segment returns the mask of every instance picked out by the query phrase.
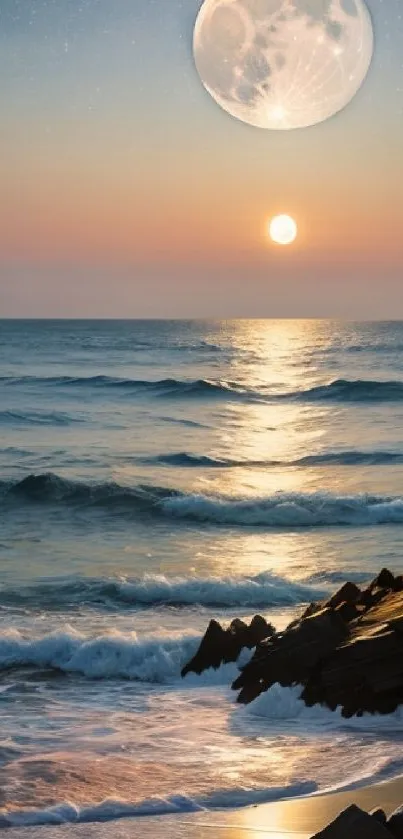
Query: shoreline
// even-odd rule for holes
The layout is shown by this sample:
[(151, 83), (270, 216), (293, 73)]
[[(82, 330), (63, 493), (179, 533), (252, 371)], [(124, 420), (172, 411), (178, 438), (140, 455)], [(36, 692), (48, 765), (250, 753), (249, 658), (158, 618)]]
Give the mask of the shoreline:
[(388, 815), (403, 803), (403, 775), (394, 779), (353, 789), (348, 791), (316, 793), (305, 798), (294, 799), (261, 806), (252, 809), (259, 810), (258, 818), (253, 818), (255, 829), (259, 827), (268, 828), (268, 821), (274, 823), (276, 830), (291, 831), (297, 830), (310, 836), (322, 829), (342, 811), (351, 804), (355, 804), (368, 812), (380, 806)]
[(342, 811), (351, 804), (355, 804), (368, 812), (379, 807), (383, 809), (388, 816), (403, 803), (403, 775), (393, 779), (352, 789), (348, 791), (321, 792), (303, 797), (256, 805), (228, 812), (206, 813), (184, 819), (178, 816), (178, 821), (187, 824), (188, 828), (193, 828), (187, 835), (193, 839), (202, 839), (210, 835), (209, 831), (220, 830), (219, 836), (226, 839), (242, 839), (246, 836), (267, 834), (271, 839), (286, 839), (287, 835), (294, 835), (304, 839), (311, 839), (318, 831), (322, 830)]
[(312, 839), (318, 831), (322, 830), (350, 805), (355, 804), (366, 812), (379, 808), (383, 809), (388, 816), (403, 803), (403, 775), (396, 778), (345, 791), (323, 792), (261, 804), (256, 804), (236, 809), (206, 810), (195, 812), (148, 816), (129, 816), (96, 821), (65, 822), (58, 825), (46, 824), (2, 827), (0, 834), (13, 837), (30, 837), (34, 839), (64, 839), (68, 836), (82, 838), (84, 833), (94, 839), (108, 839), (112, 825), (115, 838), (130, 839), (138, 834), (139, 826), (143, 839), (209, 839), (251, 839), (265, 836), (269, 839), (286, 839), (292, 835), (301, 839)]

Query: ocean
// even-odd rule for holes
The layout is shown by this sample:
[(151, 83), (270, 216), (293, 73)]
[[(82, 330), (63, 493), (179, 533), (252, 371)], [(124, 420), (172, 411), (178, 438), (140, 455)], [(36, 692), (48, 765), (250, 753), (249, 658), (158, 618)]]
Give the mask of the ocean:
[(223, 622), (260, 613), (281, 629), (312, 600), (324, 597), (348, 579), (364, 584), (384, 566), (403, 573), (403, 322), (349, 323), (325, 321), (8, 321), (0, 321), (0, 826), (92, 821), (238, 807), (327, 789), (343, 789), (403, 773), (403, 714), (347, 720), (320, 707), (305, 709), (297, 689), (274, 687), (245, 708), (238, 705), (230, 686), (238, 664), (181, 679), (180, 669), (195, 652), (211, 616)]

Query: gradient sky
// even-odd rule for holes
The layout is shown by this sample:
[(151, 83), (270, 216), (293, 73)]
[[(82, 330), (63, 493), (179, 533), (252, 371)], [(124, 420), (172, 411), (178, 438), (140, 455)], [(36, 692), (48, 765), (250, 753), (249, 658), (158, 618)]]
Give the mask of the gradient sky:
[[(201, 0), (0, 0), (0, 316), (33, 317), (329, 316), (358, 318), (403, 317), (403, 0), (368, 0), (377, 40), (374, 60), (366, 82), (352, 103), (333, 119), (312, 128), (288, 132), (270, 132), (245, 125), (222, 111), (201, 86), (192, 58), (192, 31)], [(300, 238), (292, 249), (270, 246), (265, 235), (265, 220), (277, 212), (290, 212), (300, 224)]]

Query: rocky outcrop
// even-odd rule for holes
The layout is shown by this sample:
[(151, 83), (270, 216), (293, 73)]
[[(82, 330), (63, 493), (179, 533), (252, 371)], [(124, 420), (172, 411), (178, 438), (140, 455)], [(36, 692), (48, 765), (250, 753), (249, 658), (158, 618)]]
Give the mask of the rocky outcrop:
[(387, 822), (387, 827), (389, 831), (395, 839), (403, 839), (403, 805), (402, 805), (394, 811), (389, 818)]
[(277, 632), (260, 616), (256, 616), (249, 626), (238, 619), (225, 630), (215, 621), (211, 621), (196, 656), (183, 668), (182, 675), (190, 671), (200, 673), (208, 667), (218, 667), (221, 663), (236, 660), (242, 647), (256, 648), (251, 660), (242, 668), (232, 687), (239, 691), (238, 702), (247, 704), (276, 683), (284, 686), (301, 685), (301, 697), (309, 707), (319, 703), (333, 710), (340, 706), (345, 717), (361, 715), (365, 712), (385, 714), (393, 712), (403, 701), (403, 577), (394, 575), (387, 569), (383, 569), (370, 585), (362, 590), (353, 583), (346, 583), (327, 601), (310, 605), (298, 620), (294, 621), (282, 632)]
[(315, 835), (312, 839), (403, 839), (403, 806), (399, 807), (388, 819), (383, 809), (377, 808), (368, 814), (353, 803), (343, 811), (325, 828)]
[(198, 674), (209, 668), (217, 668), (222, 664), (236, 661), (243, 648), (253, 649), (262, 640), (273, 635), (275, 630), (262, 616), (256, 615), (249, 625), (237, 618), (233, 620), (227, 629), (223, 629), (216, 620), (211, 620), (196, 655), (186, 665), (182, 670), (182, 677), (191, 672)]
[(348, 628), (336, 610), (326, 607), (305, 618), (285, 632), (275, 634), (258, 645), (254, 656), (233, 684), (233, 689), (240, 689), (238, 701), (247, 704), (276, 682), (285, 687), (296, 683), (305, 684), (320, 663), (340, 644), (347, 638)]
[(375, 811), (371, 814), (369, 814), (353, 804), (347, 808), (330, 824), (326, 828), (315, 835), (312, 839), (392, 839), (393, 835), (389, 829), (389, 825), (386, 819), (386, 815), (380, 810)]

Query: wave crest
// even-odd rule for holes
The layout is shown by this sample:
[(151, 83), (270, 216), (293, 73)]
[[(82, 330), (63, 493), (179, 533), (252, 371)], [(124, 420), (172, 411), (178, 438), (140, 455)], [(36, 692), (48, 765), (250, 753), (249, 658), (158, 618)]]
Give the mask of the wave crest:
[(250, 401), (272, 401), (285, 400), (311, 402), (333, 401), (338, 402), (394, 402), (403, 400), (403, 382), (398, 380), (355, 380), (339, 379), (323, 384), (315, 385), (306, 389), (282, 393), (274, 392), (271, 386), (250, 387), (235, 381), (200, 379), (191, 380), (171, 378), (159, 380), (139, 380), (115, 376), (99, 375), (85, 377), (64, 375), (51, 377), (22, 376), (18, 377), (6, 376), (0, 377), (0, 382), (6, 387), (11, 388), (17, 386), (39, 386), (39, 388), (116, 390), (129, 395), (149, 394), (156, 397), (183, 398), (205, 398), (209, 397)]
[(259, 526), (267, 528), (296, 528), (338, 526), (366, 526), (390, 524), (403, 524), (403, 498), (363, 494), (348, 496), (322, 492), (306, 493), (278, 492), (268, 496), (256, 496), (234, 497), (188, 493), (171, 488), (152, 485), (122, 486), (115, 483), (93, 484), (69, 480), (50, 473), (38, 475), (30, 475), (18, 482), (0, 482), (0, 493), (4, 503), (18, 504), (30, 502), (53, 504), (65, 504), (116, 509), (121, 513), (126, 509), (130, 515), (140, 514), (155, 517), (170, 517), (180, 520), (198, 522), (215, 525), (242, 526)]
[(170, 606), (177, 607), (200, 606), (215, 608), (243, 608), (258, 609), (306, 602), (323, 597), (324, 587), (299, 584), (267, 572), (249, 577), (167, 577), (163, 575), (148, 574), (140, 578), (105, 578), (97, 579), (79, 578), (38, 582), (33, 585), (14, 589), (0, 588), (0, 605), (7, 607), (30, 606), (50, 610), (66, 609), (84, 605), (100, 606), (105, 608)]
[(373, 380), (350, 380), (338, 379), (326, 385), (315, 386), (307, 390), (299, 391), (294, 394), (295, 398), (305, 401), (314, 401), (359, 402), (370, 402), (399, 401), (403, 400), (403, 382), (394, 380), (387, 381)]
[(181, 794), (172, 795), (165, 798), (156, 798), (132, 803), (125, 800), (110, 799), (93, 805), (81, 806), (66, 801), (52, 807), (37, 810), (17, 809), (0, 813), (0, 828), (48, 825), (60, 825), (70, 823), (108, 822), (123, 818), (147, 816), (160, 816), (178, 813), (190, 813), (205, 810), (236, 808), (310, 794), (318, 789), (314, 782), (301, 782), (286, 786), (250, 789), (246, 788), (216, 790), (214, 793), (196, 798)]
[(64, 632), (52, 633), (31, 641), (17, 630), (6, 631), (0, 634), (0, 671), (25, 667), (50, 668), (67, 673), (77, 673), (91, 679), (105, 679), (116, 678), (155, 683), (168, 683), (180, 678), (180, 671), (186, 660), (194, 654), (201, 639), (197, 636), (164, 636), (139, 639), (135, 633), (127, 635), (117, 632), (91, 638), (69, 628)]
[(164, 453), (146, 458), (138, 458), (138, 463), (149, 464), (159, 464), (173, 467), (226, 469), (231, 468), (273, 468), (302, 467), (336, 465), (348, 466), (359, 465), (386, 465), (403, 463), (403, 453), (396, 451), (377, 450), (371, 451), (347, 450), (345, 451), (326, 451), (301, 457), (293, 460), (254, 460), (238, 459), (205, 455), (199, 455), (183, 452)]

